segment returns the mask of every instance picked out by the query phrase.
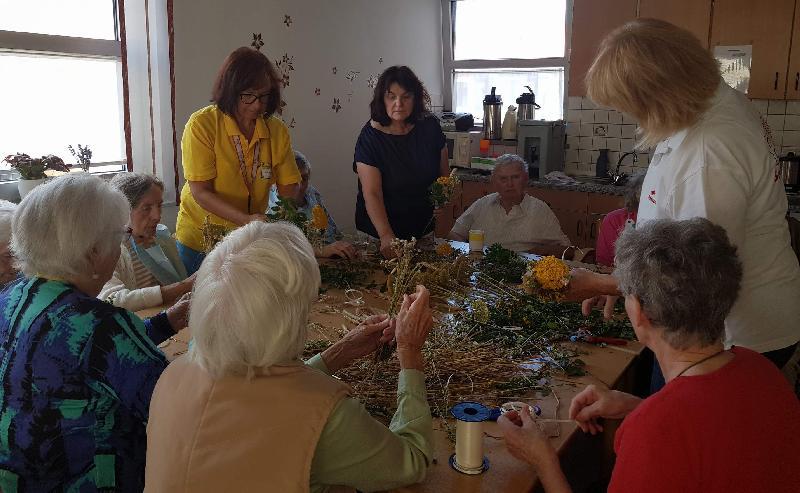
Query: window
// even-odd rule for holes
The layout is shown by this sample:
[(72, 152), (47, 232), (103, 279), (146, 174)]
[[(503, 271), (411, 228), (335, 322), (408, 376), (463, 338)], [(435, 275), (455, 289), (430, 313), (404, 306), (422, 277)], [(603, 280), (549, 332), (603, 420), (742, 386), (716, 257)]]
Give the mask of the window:
[(536, 111), (536, 119), (560, 120), (564, 116), (568, 0), (442, 0), (444, 17), (451, 29), (444, 29), (445, 102), (449, 100), (453, 111), (472, 113), (477, 122), (483, 119), (483, 98), (494, 87), (503, 100), (503, 115), (509, 105), (516, 105), (516, 99), (530, 86), (541, 109)]
[[(117, 24), (115, 0), (82, 0), (76, 3), (59, 0), (0, 0), (0, 85), (0, 103), (4, 117), (0, 119), (0, 158), (19, 152), (36, 157), (53, 153), (68, 163), (76, 162), (66, 146), (87, 145), (92, 149), (92, 172), (124, 170), (126, 151), (123, 124), (121, 54)], [(0, 181), (18, 178), (8, 170), (8, 163), (3, 163), (0, 172)]]

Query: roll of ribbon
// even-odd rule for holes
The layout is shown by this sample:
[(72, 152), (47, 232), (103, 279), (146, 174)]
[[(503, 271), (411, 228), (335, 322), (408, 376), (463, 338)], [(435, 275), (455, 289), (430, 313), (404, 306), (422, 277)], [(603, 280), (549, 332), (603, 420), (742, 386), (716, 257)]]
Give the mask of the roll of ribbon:
[(481, 473), (488, 469), (489, 465), (488, 459), (483, 454), (483, 424), (490, 416), (490, 410), (480, 403), (467, 401), (455, 405), (450, 411), (454, 418), (458, 419), (456, 431), (456, 451), (450, 458), (450, 465), (456, 470), (463, 473), (472, 475)]

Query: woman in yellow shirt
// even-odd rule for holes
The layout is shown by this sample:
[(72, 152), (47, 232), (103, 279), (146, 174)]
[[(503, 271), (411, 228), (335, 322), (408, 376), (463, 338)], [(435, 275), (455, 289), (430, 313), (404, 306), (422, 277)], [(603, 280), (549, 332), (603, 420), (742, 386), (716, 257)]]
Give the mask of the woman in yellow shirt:
[(181, 143), (185, 184), (182, 190), (175, 235), (180, 256), (189, 274), (196, 271), (205, 256), (202, 241), (202, 225), (208, 215), (210, 222), (232, 229), (255, 220), (264, 220), (271, 186), (276, 183), (279, 195), (294, 198), (301, 177), (296, 165), (287, 128), (274, 114), (280, 103), (280, 79), (274, 66), (263, 53), (243, 46), (231, 53), (222, 65), (212, 91), (212, 104), (193, 113), (186, 124)]

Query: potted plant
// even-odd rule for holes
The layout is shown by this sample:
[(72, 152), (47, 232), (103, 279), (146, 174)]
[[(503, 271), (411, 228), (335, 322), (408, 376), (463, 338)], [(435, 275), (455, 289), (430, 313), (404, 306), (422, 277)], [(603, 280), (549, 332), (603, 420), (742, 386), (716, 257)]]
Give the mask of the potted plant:
[(54, 155), (47, 155), (40, 158), (31, 158), (28, 154), (18, 153), (14, 155), (9, 155), (5, 157), (4, 161), (9, 163), (13, 169), (20, 173), (21, 177), (17, 184), (21, 199), (25, 197), (34, 187), (44, 182), (46, 178), (45, 171), (49, 169), (60, 171), (69, 172), (69, 168), (62, 159)]
[(72, 145), (68, 145), (68, 149), (77, 161), (77, 165), (81, 167), (84, 172), (88, 172), (90, 168), (91, 161), (92, 155), (92, 151), (87, 144), (85, 147), (79, 144), (77, 146), (77, 151)]

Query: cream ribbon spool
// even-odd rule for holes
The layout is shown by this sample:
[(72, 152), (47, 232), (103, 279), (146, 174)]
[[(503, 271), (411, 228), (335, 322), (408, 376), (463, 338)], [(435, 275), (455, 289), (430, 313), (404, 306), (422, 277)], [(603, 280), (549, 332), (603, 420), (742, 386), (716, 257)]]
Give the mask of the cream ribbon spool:
[(449, 412), (458, 420), (456, 430), (456, 450), (450, 459), (451, 466), (459, 472), (472, 475), (484, 472), (489, 466), (488, 460), (483, 454), (483, 421), (489, 418), (490, 410), (479, 403), (466, 401), (455, 405)]

